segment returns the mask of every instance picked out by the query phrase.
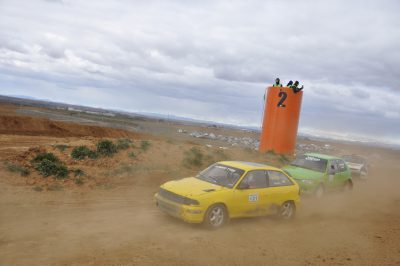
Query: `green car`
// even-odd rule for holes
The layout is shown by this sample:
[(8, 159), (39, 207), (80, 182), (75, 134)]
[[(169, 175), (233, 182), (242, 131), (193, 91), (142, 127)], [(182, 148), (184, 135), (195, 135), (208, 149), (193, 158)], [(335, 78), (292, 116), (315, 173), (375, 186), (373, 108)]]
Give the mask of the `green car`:
[(330, 190), (338, 190), (343, 189), (352, 190), (353, 184), (351, 177), (351, 172), (343, 159), (328, 155), (313, 153), (308, 153), (299, 156), (289, 165), (281, 168), (287, 173), (293, 177), (299, 185), (303, 194), (310, 194), (321, 198), (325, 191)]

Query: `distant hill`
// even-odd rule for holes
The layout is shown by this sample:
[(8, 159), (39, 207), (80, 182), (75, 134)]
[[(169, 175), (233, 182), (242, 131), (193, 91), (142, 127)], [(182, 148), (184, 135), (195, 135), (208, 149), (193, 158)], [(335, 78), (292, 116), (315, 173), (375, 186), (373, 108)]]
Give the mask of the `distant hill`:
[[(166, 121), (170, 121), (186, 123), (200, 124), (213, 127), (223, 127), (256, 132), (260, 132), (260, 128), (248, 126), (241, 126), (210, 121), (189, 118), (172, 115), (147, 112), (137, 112), (135, 113), (122, 110), (113, 110), (94, 107), (83, 106), (57, 102), (53, 102), (42, 99), (38, 99), (28, 96), (18, 95), (8, 96), (0, 95), (0, 103), (9, 103), (23, 106), (40, 107), (52, 109), (61, 109), (107, 115), (116, 115), (136, 118), (157, 119), (161, 119)], [(329, 137), (324, 137), (307, 133), (298, 133), (298, 139), (308, 139), (320, 141), (329, 141), (345, 143), (355, 143), (364, 145), (396, 149), (400, 149), (400, 145), (387, 144), (374, 141), (346, 140), (328, 136)]]

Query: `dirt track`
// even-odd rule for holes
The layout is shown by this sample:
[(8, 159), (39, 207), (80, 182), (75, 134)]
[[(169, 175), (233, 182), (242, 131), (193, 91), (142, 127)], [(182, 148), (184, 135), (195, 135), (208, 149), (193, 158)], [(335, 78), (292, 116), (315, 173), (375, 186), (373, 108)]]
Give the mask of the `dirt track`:
[(3, 265), (44, 265), (48, 264), (67, 265), (233, 265), (265, 264), (278, 265), (298, 264), (303, 265), (324, 263), (334, 265), (400, 265), (400, 199), (397, 189), (399, 182), (393, 168), (386, 170), (386, 177), (378, 181), (377, 175), (367, 183), (357, 183), (355, 191), (350, 194), (332, 194), (318, 202), (311, 199), (304, 200), (303, 206), (294, 222), (284, 223), (271, 217), (264, 218), (235, 220), (220, 231), (208, 231), (198, 226), (188, 225), (160, 213), (152, 204), (152, 194), (156, 191), (156, 186), (148, 186), (83, 193), (62, 191), (50, 193), (39, 193), (20, 187), (12, 187), (1, 183), (1, 192), (0, 257)]
[[(188, 174), (180, 172), (179, 164), (181, 152), (191, 145), (183, 143), (168, 143), (160, 141), (134, 163), (139, 167), (133, 171), (111, 177), (112, 188), (86, 186), (82, 187), (67, 187), (61, 191), (47, 191), (37, 192), (23, 182), (10, 182), (20, 177), (0, 168), (0, 265), (318, 265), (400, 265), (400, 179), (399, 152), (371, 149), (364, 152), (379, 153), (380, 157), (374, 163), (369, 180), (365, 182), (356, 182), (354, 192), (331, 194), (319, 201), (309, 198), (305, 198), (294, 222), (283, 222), (272, 217), (234, 220), (222, 230), (209, 231), (199, 226), (185, 224), (160, 212), (154, 205), (152, 198), (159, 184), (170, 178)], [(14, 136), (2, 135), (0, 159), (4, 159), (24, 151), (36, 143), (46, 146), (57, 141), (77, 145), (83, 142), (90, 143), (91, 139)], [(116, 168), (124, 158), (124, 154), (111, 160), (105, 168)], [(88, 169), (92, 175), (102, 175), (101, 164)], [(244, 152), (231, 155), (235, 159), (242, 159), (251, 155)]]

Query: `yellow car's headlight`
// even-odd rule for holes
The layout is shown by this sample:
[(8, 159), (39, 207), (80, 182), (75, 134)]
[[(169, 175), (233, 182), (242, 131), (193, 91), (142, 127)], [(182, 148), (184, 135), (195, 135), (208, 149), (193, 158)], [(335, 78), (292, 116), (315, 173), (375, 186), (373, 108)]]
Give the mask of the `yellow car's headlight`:
[(185, 198), (183, 202), (184, 205), (196, 206), (200, 204), (199, 203), (197, 200), (194, 200), (189, 198)]

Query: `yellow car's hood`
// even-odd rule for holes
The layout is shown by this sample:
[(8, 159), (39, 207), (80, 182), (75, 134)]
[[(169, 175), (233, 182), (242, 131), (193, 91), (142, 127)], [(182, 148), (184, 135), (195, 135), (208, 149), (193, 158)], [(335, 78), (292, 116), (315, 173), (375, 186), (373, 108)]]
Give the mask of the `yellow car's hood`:
[(224, 187), (204, 181), (194, 177), (190, 177), (182, 179), (168, 182), (162, 185), (161, 188), (165, 189), (171, 192), (187, 197), (191, 197), (201, 195), (207, 193), (224, 189)]

